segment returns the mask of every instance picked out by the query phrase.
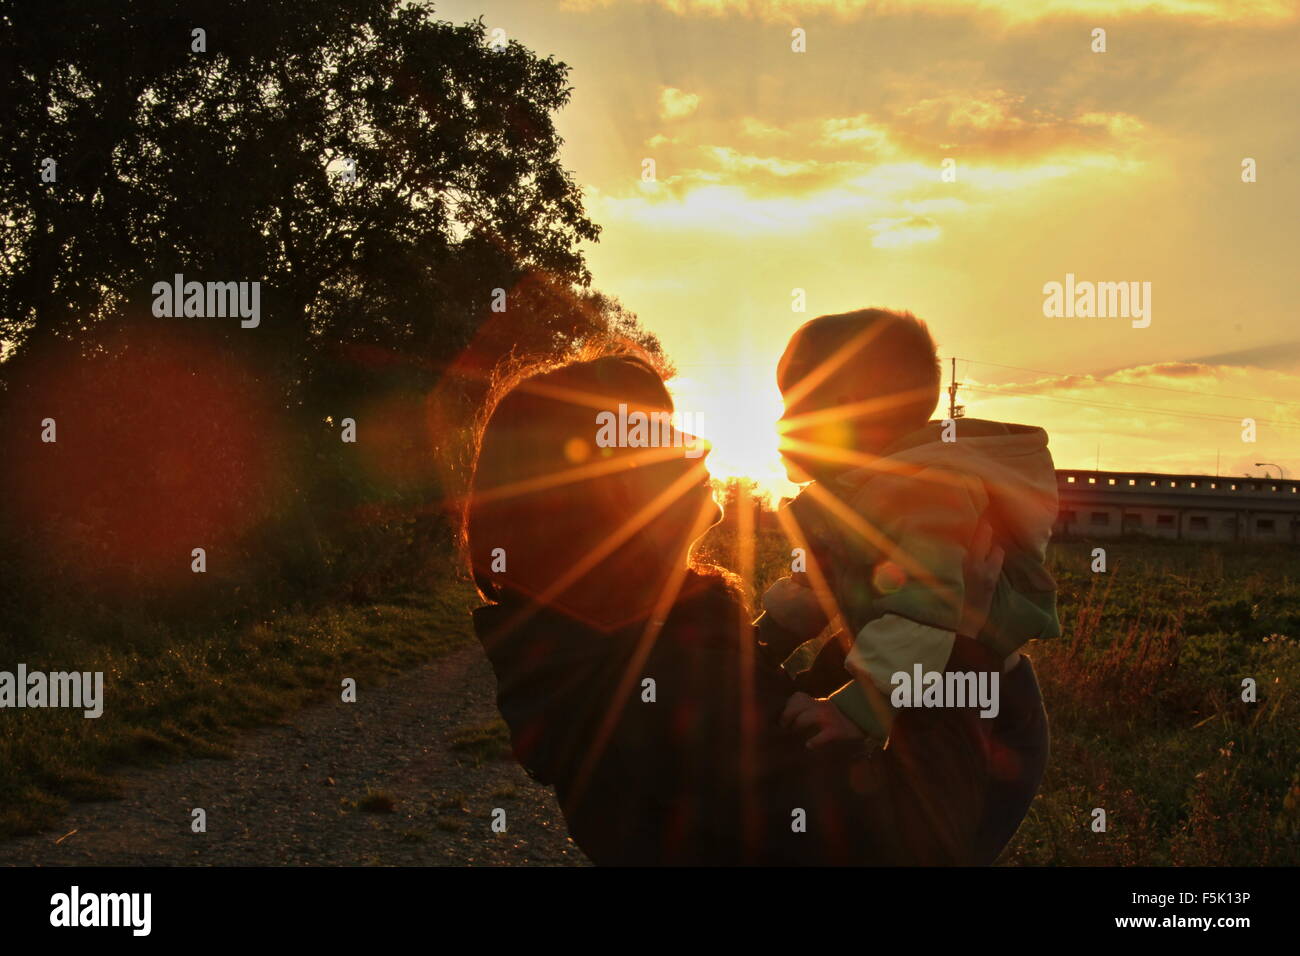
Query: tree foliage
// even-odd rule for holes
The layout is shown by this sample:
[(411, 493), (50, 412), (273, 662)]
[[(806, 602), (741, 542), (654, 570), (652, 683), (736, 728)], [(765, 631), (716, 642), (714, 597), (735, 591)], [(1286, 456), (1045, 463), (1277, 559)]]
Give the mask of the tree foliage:
[[(22, 342), (33, 336), (75, 337), (96, 323), (148, 305), (152, 283), (182, 272), (188, 279), (261, 280), (267, 316), (259, 343), (300, 361), (322, 344), (359, 341), (446, 356), (468, 344), (495, 288), (510, 289), (524, 272), (538, 272), (563, 285), (590, 281), (577, 245), (599, 234), (583, 210), (579, 189), (557, 158), (560, 144), (551, 116), (568, 101), (567, 67), (516, 44), (489, 49), (482, 21), (455, 25), (435, 19), (429, 8), (384, 0), (186, 4), (145, 2), (13, 4), (3, 13), (2, 151), (12, 175), (0, 181), (5, 253), (0, 273), (0, 338)], [(57, 182), (42, 183), (39, 163), (48, 156), (57, 163)], [(193, 52), (195, 28), (204, 29), (206, 52)], [(343, 175), (351, 159), (355, 183)]]
[[(567, 66), (513, 42), (493, 49), (481, 21), (457, 25), (439, 20), (430, 5), (392, 0), (112, 0), (44, 0), (40, 3), (0, 2), (0, 328), (5, 458), (29, 462), (7, 487), (59, 488), (58, 455), (31, 457), (30, 443), (58, 388), (61, 435), (96, 433), (108, 487), (82, 488), (84, 501), (114, 502), (96, 514), (127, 513), (171, 492), (182, 474), (245, 473), (226, 460), (238, 447), (177, 434), (188, 425), (208, 436), (237, 425), (222, 416), (244, 414), (228, 402), (192, 403), (187, 391), (256, 393), (263, 436), (275, 436), (275, 498), (262, 501), (311, 554), (348, 551), (336, 531), (369, 521), (368, 535), (390, 520), (407, 536), (417, 502), (428, 512), (439, 489), (427, 459), (438, 444), (420, 407), (446, 368), (471, 366), (484, 378), (504, 356), (562, 356), (595, 340), (628, 339), (655, 353), (659, 346), (617, 302), (592, 290), (580, 246), (599, 237), (572, 176), (563, 166), (553, 116), (570, 98)], [(237, 318), (160, 318), (152, 315), (153, 286), (180, 274), (189, 282), (261, 282), (261, 324), (242, 329)], [(166, 368), (167, 357), (190, 355), (176, 335), (223, 358), (123, 390), (104, 387), (121, 370)], [(53, 507), (44, 528), (88, 527), (86, 514), (69, 504)], [(341, 446), (336, 423), (349, 414), (360, 422), (357, 448)], [(200, 382), (214, 367), (236, 369), (224, 383)], [(83, 469), (95, 463), (67, 452)]]

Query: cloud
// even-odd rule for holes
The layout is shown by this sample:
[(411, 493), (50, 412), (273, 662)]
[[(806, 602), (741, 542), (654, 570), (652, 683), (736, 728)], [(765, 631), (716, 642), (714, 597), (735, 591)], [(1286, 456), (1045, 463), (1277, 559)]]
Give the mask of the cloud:
[(1134, 170), (1142, 165), (1136, 154), (1146, 140), (1147, 124), (1129, 113), (1088, 110), (1065, 116), (1060, 111), (1027, 106), (1023, 97), (994, 89), (980, 92), (944, 92), (869, 115), (803, 117), (778, 128), (750, 116), (672, 139), (659, 134), (650, 142), (654, 147), (671, 143), (680, 147), (666, 168), (678, 170), (664, 180), (671, 187), (661, 198), (679, 197), (684, 189), (703, 184), (738, 184), (756, 195), (807, 193), (837, 187), (884, 189), (892, 194), (909, 185), (927, 185), (938, 181), (941, 160), (958, 157), (960, 182), (988, 192), (1017, 188), (1087, 169)]
[(835, 169), (843, 169), (845, 164), (825, 163), (815, 159), (803, 160), (790, 160), (772, 156), (761, 156), (742, 152), (727, 146), (701, 146), (700, 154), (713, 160), (716, 170), (733, 177), (756, 174), (787, 181), (796, 179), (823, 180), (834, 174)]
[(820, 137), (814, 142), (821, 146), (830, 146), (851, 145), (855, 147), (873, 150), (887, 149), (890, 142), (890, 131), (885, 125), (874, 121), (866, 113), (851, 117), (829, 118), (820, 121)]
[(674, 87), (664, 87), (661, 92), (659, 101), (661, 118), (668, 120), (679, 119), (690, 115), (695, 112), (699, 105), (701, 99), (697, 94), (687, 93)]
[[(1300, 426), (1300, 375), (1245, 366), (1217, 365), (1181, 361), (1146, 364), (1098, 374), (1049, 374), (1027, 381), (997, 384), (981, 384), (973, 377), (971, 387), (976, 393), (990, 398), (1028, 400), (1037, 398), (1086, 406), (1109, 421), (1113, 414), (1145, 421), (1149, 416), (1235, 423), (1249, 417), (1287, 426)], [(971, 362), (973, 369), (982, 371), (980, 362)]]
[[(636, 183), (629, 192), (593, 193), (592, 213), (602, 221), (730, 234), (738, 230), (798, 233), (833, 222), (855, 222), (874, 249), (898, 249), (941, 239), (945, 222), (981, 206), (1067, 177), (1133, 173), (1143, 166), (1132, 156), (1128, 136), (1143, 125), (1135, 117), (1090, 111), (1066, 119), (1048, 110), (1027, 108), (1022, 98), (993, 89), (982, 93), (942, 93), (895, 110), (844, 116), (808, 116), (776, 127), (749, 116), (687, 129), (673, 138), (659, 132), (647, 142), (658, 150), (658, 183)], [(940, 140), (964, 138), (968, 142), (1001, 140), (998, 149), (969, 150), (957, 161), (955, 182), (943, 181), (941, 161), (956, 149), (939, 145)]]
[(777, 235), (787, 238), (815, 231), (830, 220), (848, 217), (867, 221), (890, 214), (896, 208), (885, 200), (865, 192), (840, 189), (821, 191), (809, 196), (755, 196), (741, 186), (695, 181), (687, 188), (675, 192), (672, 183), (640, 184), (639, 194), (631, 196), (615, 196), (588, 189), (586, 203), (590, 211), (603, 223), (636, 226), (662, 236), (671, 232), (688, 232), (750, 237), (761, 234)]
[(1079, 111), (1071, 115), (1052, 109), (1027, 105), (1025, 96), (994, 88), (978, 91), (951, 91), (907, 102), (890, 110), (887, 135), (917, 151), (974, 152), (1031, 157), (1073, 148), (1085, 148), (1112, 151), (1127, 150), (1139, 143), (1148, 126), (1137, 117), (1123, 112)]
[[(1039, 424), (1048, 430), (1057, 467), (1093, 468), (1100, 452), (1102, 469), (1211, 473), (1217, 461), (1225, 474), (1240, 474), (1253, 469), (1256, 461), (1266, 460), (1281, 463), (1292, 475), (1300, 473), (1300, 457), (1295, 456), (1300, 436), (1300, 374), (1246, 367), (1186, 362), (1155, 363), (1098, 374), (1044, 375), (1016, 383), (982, 384), (975, 373), (990, 374), (992, 367), (970, 362), (971, 374), (961, 375), (968, 416)], [(1241, 441), (1241, 420), (1248, 417), (1258, 422), (1258, 441), (1252, 444)]]
[(1201, 364), (1217, 364), (1243, 366), (1252, 366), (1264, 369), (1300, 371), (1300, 341), (1290, 340), (1267, 345), (1204, 356), (1191, 360)]
[(870, 224), (869, 228), (874, 234), (871, 244), (877, 248), (900, 248), (938, 239), (942, 231), (934, 220), (923, 216), (912, 216), (905, 219), (882, 219)]
[(1263, 25), (1297, 20), (1297, 6), (1289, 0), (1038, 0), (1034, 3), (1027, 0), (562, 0), (563, 10), (583, 11), (620, 5), (653, 3), (680, 17), (706, 17), (741, 16), (767, 21), (792, 22), (801, 17), (824, 15), (847, 21), (865, 16), (919, 12), (940, 15), (986, 15), (1014, 24), (1065, 18), (1104, 18), (1109, 22), (1129, 17), (1158, 17), (1202, 24), (1224, 24)]
[(790, 135), (788, 131), (768, 124), (752, 116), (744, 116), (740, 121), (742, 136), (753, 139), (773, 139), (786, 138)]

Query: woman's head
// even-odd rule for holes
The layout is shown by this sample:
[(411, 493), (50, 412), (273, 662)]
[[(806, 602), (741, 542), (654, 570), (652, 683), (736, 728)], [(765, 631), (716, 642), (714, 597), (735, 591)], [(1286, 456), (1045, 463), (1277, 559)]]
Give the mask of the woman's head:
[(554, 607), (602, 628), (613, 628), (648, 614), (665, 583), (686, 564), (690, 542), (721, 516), (712, 499), (703, 455), (687, 456), (692, 438), (650, 427), (644, 430), (608, 428), (609, 419), (659, 422), (673, 407), (660, 375), (640, 357), (622, 355), (575, 363), (528, 377), (509, 388), (491, 412), (479, 444), (466, 519), (467, 544), (476, 584), (487, 599), (523, 599)]

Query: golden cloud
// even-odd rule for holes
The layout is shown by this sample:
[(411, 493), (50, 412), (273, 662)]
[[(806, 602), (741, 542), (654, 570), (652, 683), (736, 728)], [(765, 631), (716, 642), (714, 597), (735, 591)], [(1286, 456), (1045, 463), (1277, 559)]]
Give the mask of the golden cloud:
[(904, 218), (882, 218), (870, 224), (869, 229), (873, 232), (872, 245), (877, 248), (901, 248), (938, 239), (942, 230), (934, 220), (924, 216), (911, 216)]
[(944, 15), (980, 14), (993, 16), (1013, 25), (1062, 18), (1105, 18), (1108, 22), (1125, 17), (1156, 16), (1207, 24), (1269, 25), (1294, 21), (1300, 14), (1296, 4), (1287, 0), (1038, 0), (1032, 3), (1027, 0), (562, 0), (562, 9), (580, 11), (637, 3), (653, 3), (678, 16), (708, 17), (739, 16), (769, 21), (792, 22), (800, 17), (826, 15), (848, 20), (866, 15), (883, 15), (916, 12)]
[[(1046, 372), (1031, 380), (1013, 384), (980, 384), (979, 375), (988, 376), (994, 367), (972, 361), (969, 374), (962, 376), (968, 415), (1043, 425), (1049, 432), (1058, 468), (1094, 467), (1100, 454), (1102, 468), (1198, 473), (1212, 472), (1217, 461), (1225, 474), (1242, 474), (1260, 460), (1275, 461), (1297, 474), (1300, 463), (1294, 456), (1300, 431), (1300, 375), (1277, 370), (1187, 362), (1165, 362), (1127, 368), (1096, 375), (1056, 375)], [(1258, 423), (1258, 441), (1252, 445), (1241, 442), (1241, 420), (1250, 417)]]
[[(678, 202), (699, 187), (733, 186), (752, 199), (812, 199), (817, 194), (834, 194), (835, 202), (845, 202), (853, 192), (940, 205), (893, 210), (897, 217), (956, 212), (971, 199), (970, 192), (1003, 192), (1082, 172), (1135, 171), (1143, 164), (1133, 156), (1146, 128), (1140, 120), (1127, 114), (1091, 111), (1067, 119), (1045, 110), (1025, 108), (1022, 98), (997, 90), (984, 93), (939, 94), (878, 116), (865, 113), (846, 117), (809, 117), (778, 127), (747, 116), (723, 127), (671, 138), (659, 132), (646, 142), (657, 149), (661, 181), (640, 191), (639, 199), (650, 202)], [(943, 160), (960, 156), (958, 183), (940, 181)]]
[(674, 87), (665, 87), (661, 90), (659, 104), (661, 118), (668, 120), (679, 119), (690, 115), (695, 112), (699, 105), (700, 98), (697, 94), (685, 92)]
[(1085, 111), (1068, 117), (1055, 111), (1026, 105), (1024, 96), (997, 89), (972, 92), (949, 92), (912, 102), (891, 111), (890, 128), (895, 138), (917, 152), (981, 151), (1029, 157), (1077, 147), (1122, 150), (1137, 144), (1147, 127), (1139, 118), (1123, 112)]
[(740, 119), (742, 135), (747, 138), (755, 139), (784, 138), (790, 135), (788, 131), (768, 124), (753, 117), (747, 116)]
[[(1020, 196), (1051, 181), (1069, 177), (1133, 173), (1141, 169), (1141, 162), (1099, 151), (1061, 150), (1038, 160), (1006, 164), (991, 156), (980, 162), (964, 160), (956, 167), (957, 181), (944, 181), (940, 161), (899, 155), (886, 138), (875, 156), (830, 158), (777, 156), (715, 145), (664, 144), (657, 182), (637, 182), (635, 192), (614, 194), (588, 187), (588, 206), (592, 214), (609, 225), (624, 223), (657, 230), (734, 234), (778, 233), (787, 237), (823, 228), (830, 222), (859, 222), (875, 248), (901, 248), (940, 239), (944, 221), (998, 197)], [(808, 136), (791, 136), (815, 146), (825, 122), (811, 123)]]

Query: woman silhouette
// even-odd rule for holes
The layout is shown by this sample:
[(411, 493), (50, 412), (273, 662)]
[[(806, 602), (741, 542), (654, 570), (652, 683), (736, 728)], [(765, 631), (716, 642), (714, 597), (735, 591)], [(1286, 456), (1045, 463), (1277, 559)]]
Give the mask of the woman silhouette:
[[(475, 627), (498, 677), (498, 705), (509, 727), (516, 756), (534, 778), (554, 787), (574, 841), (598, 864), (959, 864), (985, 861), (979, 833), (990, 781), (986, 734), (972, 710), (912, 710), (899, 717), (884, 751), (848, 741), (811, 751), (779, 718), (795, 687), (784, 671), (758, 653), (746, 603), (725, 571), (691, 563), (691, 545), (721, 515), (710, 493), (702, 454), (684, 455), (693, 439), (642, 447), (602, 447), (596, 442), (600, 412), (662, 414), (673, 408), (661, 378), (646, 361), (625, 354), (570, 364), (518, 381), (497, 403), (482, 434), (465, 521), (467, 551), (476, 584), (488, 604), (474, 612)], [(986, 559), (967, 584), (984, 608), (999, 568)]]

